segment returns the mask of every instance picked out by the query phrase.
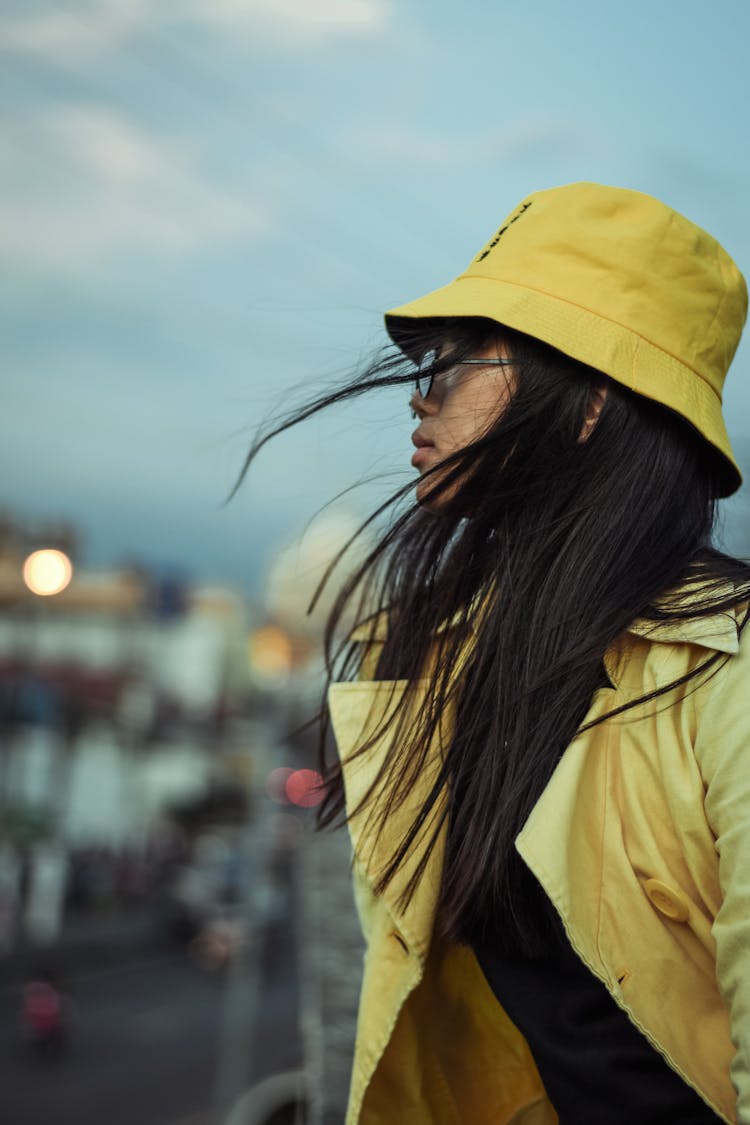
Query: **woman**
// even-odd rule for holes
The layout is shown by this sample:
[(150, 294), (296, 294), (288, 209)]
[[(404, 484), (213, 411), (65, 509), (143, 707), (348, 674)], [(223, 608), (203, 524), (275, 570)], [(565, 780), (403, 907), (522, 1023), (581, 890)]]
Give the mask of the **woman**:
[[(741, 484), (721, 414), (721, 389), (745, 320), (745, 282), (731, 259), (709, 235), (646, 194), (578, 183), (528, 196), (454, 282), (386, 316), (393, 344), (354, 384), (316, 401), (287, 425), (341, 398), (414, 377), (416, 503), (399, 513), (363, 566), (343, 586), (329, 622), (329, 706), (339, 757), (327, 765), (323, 825), (345, 815), (353, 843), (356, 898), (368, 942), (347, 1125), (461, 1125), (750, 1122), (750, 726), (746, 703), (750, 644), (742, 639), (750, 590), (750, 569), (711, 546), (715, 502)], [(355, 604), (361, 623), (338, 650), (333, 642), (344, 613)]]

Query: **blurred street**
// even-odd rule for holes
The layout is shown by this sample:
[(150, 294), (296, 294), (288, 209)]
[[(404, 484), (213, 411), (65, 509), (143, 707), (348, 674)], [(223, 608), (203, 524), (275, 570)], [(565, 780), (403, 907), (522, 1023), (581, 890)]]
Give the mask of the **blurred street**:
[[(69, 1044), (57, 1056), (39, 1057), (21, 1037), (19, 1022), (23, 976), (21, 959), (16, 962), (18, 979), (11, 983), (7, 965), (0, 995), (0, 1084), (3, 1090), (3, 1120), (16, 1125), (69, 1125), (105, 1121), (114, 1125), (206, 1125), (213, 1121), (219, 1056), (226, 1038), (227, 973), (209, 970), (189, 956), (183, 947), (170, 947), (143, 923), (125, 930), (120, 942), (112, 936), (99, 958), (90, 958), (91, 949), (68, 948), (59, 961), (67, 966), (62, 976), (71, 1007)], [(295, 926), (289, 894), (275, 925), (264, 934), (258, 952), (261, 985), (256, 1026), (254, 1010), (245, 1012), (244, 1026), (234, 1026), (247, 1066), (245, 1077), (248, 1085), (277, 1071), (299, 1068), (302, 1062), (299, 1032), (299, 1001)]]
[(221, 1004), (221, 981), (200, 972), (179, 952), (156, 952), (117, 964), (86, 968), (66, 979), (72, 1002), (70, 1043), (59, 1058), (36, 1058), (18, 1036), (19, 987), (6, 987), (0, 996), (0, 1081), (3, 1090), (4, 1120), (15, 1125), (80, 1125), (83, 1121), (149, 1125), (198, 1125), (211, 1106)]

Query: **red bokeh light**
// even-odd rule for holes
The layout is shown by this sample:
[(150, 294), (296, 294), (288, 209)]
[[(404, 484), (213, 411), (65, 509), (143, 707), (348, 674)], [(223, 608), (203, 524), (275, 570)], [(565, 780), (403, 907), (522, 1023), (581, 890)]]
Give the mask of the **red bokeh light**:
[(322, 787), (322, 778), (319, 772), (309, 769), (302, 769), (291, 772), (286, 780), (285, 789), (286, 796), (291, 803), (299, 807), (307, 808), (316, 806), (321, 803), (324, 795)]

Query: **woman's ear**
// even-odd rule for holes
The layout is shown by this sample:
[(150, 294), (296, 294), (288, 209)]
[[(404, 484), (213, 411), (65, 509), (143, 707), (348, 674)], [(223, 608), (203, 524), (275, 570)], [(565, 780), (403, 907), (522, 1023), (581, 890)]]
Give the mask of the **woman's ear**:
[(596, 425), (607, 397), (609, 388), (608, 381), (603, 380), (593, 384), (590, 391), (583, 425), (577, 440), (580, 445), (588, 440)]

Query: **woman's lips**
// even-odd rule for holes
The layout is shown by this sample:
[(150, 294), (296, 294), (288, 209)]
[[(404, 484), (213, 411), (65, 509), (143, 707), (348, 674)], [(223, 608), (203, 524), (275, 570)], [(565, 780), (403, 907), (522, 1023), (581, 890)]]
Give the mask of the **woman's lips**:
[(435, 451), (435, 447), (431, 444), (419, 444), (411, 459), (411, 463), (415, 468), (419, 468), (427, 462)]
[(434, 451), (434, 444), (428, 439), (417, 429), (411, 434), (411, 441), (417, 448), (411, 459), (411, 463), (414, 467), (418, 468), (428, 460), (431, 452)]

